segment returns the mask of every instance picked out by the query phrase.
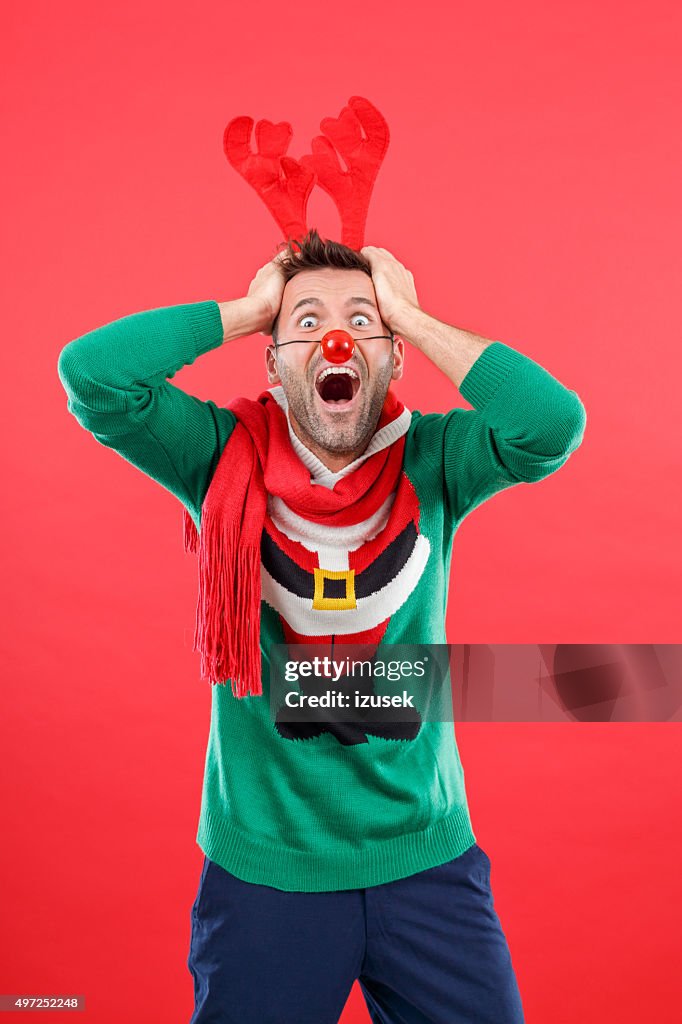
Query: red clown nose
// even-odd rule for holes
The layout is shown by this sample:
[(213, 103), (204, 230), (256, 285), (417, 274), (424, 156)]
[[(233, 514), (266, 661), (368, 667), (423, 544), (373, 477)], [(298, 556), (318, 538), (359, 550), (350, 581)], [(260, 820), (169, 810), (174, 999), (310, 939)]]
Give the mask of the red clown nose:
[(354, 338), (344, 330), (338, 329), (329, 331), (322, 338), (320, 344), (322, 354), (327, 361), (334, 364), (340, 364), (346, 362), (352, 357), (354, 350)]

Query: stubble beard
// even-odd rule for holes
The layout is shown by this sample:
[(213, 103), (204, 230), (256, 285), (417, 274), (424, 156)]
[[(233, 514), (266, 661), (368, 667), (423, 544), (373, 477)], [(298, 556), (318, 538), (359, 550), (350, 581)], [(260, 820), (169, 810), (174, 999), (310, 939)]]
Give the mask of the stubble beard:
[(309, 448), (312, 444), (336, 455), (345, 455), (363, 451), (374, 434), (391, 380), (393, 367), (391, 358), (378, 372), (371, 387), (363, 373), (360, 403), (350, 422), (330, 422), (316, 409), (314, 379), (309, 383), (292, 373), (283, 365), (278, 368), (280, 378), (290, 411), (304, 436), (302, 440)]

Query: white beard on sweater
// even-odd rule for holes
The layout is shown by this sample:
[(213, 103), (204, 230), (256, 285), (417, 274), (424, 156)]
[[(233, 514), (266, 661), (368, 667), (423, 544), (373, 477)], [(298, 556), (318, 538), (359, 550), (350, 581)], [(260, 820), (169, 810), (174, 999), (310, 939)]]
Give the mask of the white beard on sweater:
[[(365, 597), (358, 598), (355, 607), (344, 609), (315, 609), (310, 599), (293, 593), (276, 580), (261, 563), (262, 598), (282, 616), (296, 632), (309, 636), (335, 634), (356, 634), (372, 628), (389, 618), (407, 599), (419, 581), (427, 563), (430, 552), (429, 539), (419, 533), (413, 549), (400, 571), (379, 590)], [(395, 497), (394, 491), (373, 515), (361, 523), (340, 527), (331, 527), (305, 519), (291, 510), (281, 498), (267, 494), (268, 513), (274, 525), (286, 536), (317, 555), (320, 569), (336, 572), (349, 570), (349, 553), (378, 536), (386, 526)], [(350, 465), (333, 474), (296, 436), (287, 417), (292, 447), (311, 473), (311, 482), (332, 489), (338, 480), (358, 468), (365, 459), (388, 446), (408, 431), (412, 415), (406, 408), (397, 419), (376, 432), (364, 453)], [(287, 412), (287, 403), (282, 386), (270, 389), (278, 404)]]

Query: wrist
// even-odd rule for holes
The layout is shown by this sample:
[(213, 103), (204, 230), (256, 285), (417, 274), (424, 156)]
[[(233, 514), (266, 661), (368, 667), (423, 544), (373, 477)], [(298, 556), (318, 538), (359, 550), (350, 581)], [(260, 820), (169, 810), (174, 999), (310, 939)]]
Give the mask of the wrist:
[(254, 297), (246, 296), (238, 299), (218, 303), (223, 326), (223, 341), (227, 342), (242, 337), (257, 333), (272, 325), (272, 318), (268, 319), (270, 314), (261, 301)]
[(395, 313), (391, 318), (391, 330), (396, 334), (413, 344), (417, 343), (420, 334), (420, 330), (428, 316), (420, 307), (407, 303), (397, 309)]

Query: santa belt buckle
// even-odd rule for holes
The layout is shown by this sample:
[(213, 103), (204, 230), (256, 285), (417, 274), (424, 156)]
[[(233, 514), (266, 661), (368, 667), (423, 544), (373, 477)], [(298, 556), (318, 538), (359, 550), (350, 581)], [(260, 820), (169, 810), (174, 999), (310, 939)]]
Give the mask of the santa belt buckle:
[[(320, 610), (340, 610), (353, 609), (357, 607), (355, 592), (355, 570), (332, 571), (314, 567), (314, 584), (313, 609)], [(345, 581), (345, 587), (341, 586), (338, 581)]]

